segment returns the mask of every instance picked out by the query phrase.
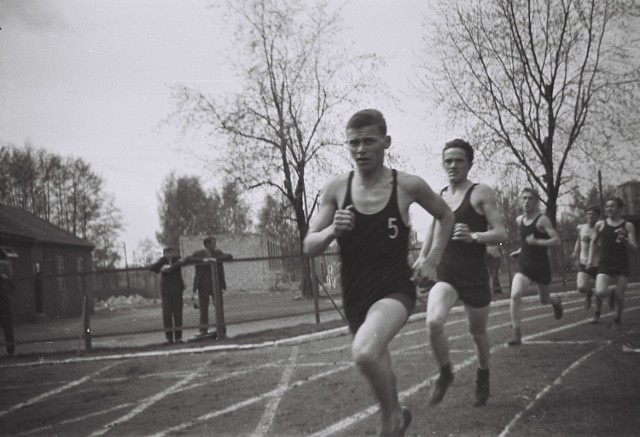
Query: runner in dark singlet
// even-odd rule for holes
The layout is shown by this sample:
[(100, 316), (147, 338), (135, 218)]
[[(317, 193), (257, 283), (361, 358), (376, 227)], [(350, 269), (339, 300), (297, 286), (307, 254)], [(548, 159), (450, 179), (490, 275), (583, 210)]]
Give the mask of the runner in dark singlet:
[[(610, 296), (614, 298), (615, 313), (613, 323), (613, 328), (619, 328), (624, 307), (624, 296), (628, 282), (629, 272), (629, 259), (628, 250), (638, 250), (635, 235), (635, 228), (633, 224), (624, 220), (622, 213), (624, 205), (622, 199), (615, 197), (608, 200), (605, 205), (606, 219), (596, 223), (589, 251), (589, 257), (587, 267), (592, 267), (597, 244), (600, 244), (600, 258), (598, 268), (598, 274), (596, 278), (596, 296), (602, 299)], [(601, 303), (596, 309), (592, 323), (598, 323), (601, 310)], [(613, 291), (609, 289), (609, 283), (616, 283)]]
[(521, 307), (522, 299), (531, 283), (536, 284), (541, 305), (551, 304), (555, 318), (560, 319), (564, 313), (562, 303), (558, 295), (550, 296), (551, 271), (547, 247), (560, 246), (561, 242), (549, 218), (540, 212), (539, 203), (540, 199), (537, 191), (532, 188), (525, 188), (522, 192), (523, 208), (524, 214), (517, 218), (516, 222), (518, 226), (521, 240), (521, 248), (509, 255), (518, 259), (520, 271), (515, 274), (512, 283), (510, 307), (511, 320), (514, 333), (514, 337), (508, 341), (508, 345), (515, 346), (522, 344), (521, 326)]
[[(433, 385), (428, 404), (435, 405), (442, 401), (448, 387), (454, 381), (450, 362), (448, 341), (444, 331), (444, 325), (451, 309), (458, 300), (462, 300), (467, 315), (469, 330), (476, 347), (478, 362), (476, 377), (475, 406), (485, 406), (490, 393), (489, 366), (489, 341), (486, 329), (491, 299), (490, 281), (486, 261), (486, 244), (495, 244), (505, 241), (507, 237), (502, 218), (498, 212), (494, 194), (490, 187), (483, 184), (474, 184), (467, 178), (473, 163), (474, 149), (465, 141), (458, 139), (446, 143), (443, 152), (443, 166), (448, 175), (449, 186), (442, 191), (443, 198), (454, 211), (455, 219), (454, 231), (437, 270), (438, 281), (429, 292), (427, 307), (427, 325), (429, 329), (430, 343), (440, 370), (439, 378)], [(430, 245), (430, 234), (425, 240), (424, 247)]]
[(378, 110), (363, 110), (353, 115), (347, 123), (346, 136), (350, 154), (356, 166), (355, 172), (343, 174), (329, 181), (324, 188), (318, 213), (312, 222), (302, 245), (307, 256), (320, 255), (334, 239), (339, 241), (342, 263), (343, 298), (349, 326), (353, 334), (352, 357), (360, 371), (368, 381), (380, 406), (381, 420), (379, 435), (403, 436), (411, 420), (409, 409), (400, 406), (388, 345), (404, 325), (415, 304), (415, 286), (411, 284), (412, 270), (408, 265), (409, 206), (415, 202), (433, 216), (436, 227), (433, 247), (422, 251), (413, 269), (413, 279), (419, 287), (436, 278), (436, 267), (443, 253), (453, 225), (453, 214), (445, 202), (419, 177), (390, 169), (384, 165), (385, 150), (391, 145), (383, 115)]
[[(411, 281), (412, 271), (407, 259), (410, 228), (404, 223), (398, 207), (397, 190), (397, 171), (392, 169), (393, 178), (391, 195), (387, 204), (381, 211), (371, 214), (360, 213), (356, 207), (351, 209), (355, 217), (355, 225), (353, 230), (338, 237), (341, 256), (341, 270), (343, 285), (343, 302), (350, 329), (354, 334), (364, 321), (368, 310), (375, 302), (385, 297), (396, 299), (405, 306), (410, 315), (414, 310), (416, 298), (415, 284)], [(349, 175), (347, 192), (342, 209), (354, 204), (351, 194), (351, 186), (354, 174), (352, 171)]]
[(529, 225), (524, 224), (524, 217), (520, 216), (519, 230), (521, 245), (521, 251), (518, 257), (518, 263), (520, 268), (520, 272), (529, 278), (533, 282), (544, 285), (550, 284), (551, 280), (551, 270), (547, 247), (536, 245), (526, 244), (526, 239), (530, 234), (537, 240), (550, 238), (549, 234), (544, 230), (539, 230), (537, 226), (542, 214), (539, 214)]

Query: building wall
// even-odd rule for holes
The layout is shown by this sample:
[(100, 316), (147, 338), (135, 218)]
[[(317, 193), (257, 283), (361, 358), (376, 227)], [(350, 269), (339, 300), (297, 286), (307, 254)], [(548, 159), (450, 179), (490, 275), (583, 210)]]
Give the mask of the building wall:
[[(1, 243), (13, 248), (19, 257), (12, 260), (13, 275), (16, 289), (11, 299), (13, 316), (16, 321), (30, 321), (35, 320), (37, 312), (36, 298), (42, 297), (41, 304), (42, 314), (52, 317), (76, 317), (82, 314), (83, 279), (78, 270), (90, 271), (92, 267), (91, 249), (87, 248), (46, 245), (35, 245), (26, 241), (14, 240)], [(36, 261), (41, 267), (41, 276), (36, 276), (35, 267)], [(92, 304), (91, 287), (85, 285)]]

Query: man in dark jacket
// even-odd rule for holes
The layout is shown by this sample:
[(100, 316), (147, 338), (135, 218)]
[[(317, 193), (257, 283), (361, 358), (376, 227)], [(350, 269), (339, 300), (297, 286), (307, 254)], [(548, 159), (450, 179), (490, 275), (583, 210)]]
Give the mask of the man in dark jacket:
[(184, 260), (189, 263), (201, 263), (195, 266), (195, 271), (193, 293), (198, 292), (198, 301), (200, 313), (200, 336), (206, 336), (208, 332), (208, 309), (210, 296), (213, 297), (213, 288), (212, 265), (202, 263), (215, 260), (217, 269), (218, 283), (222, 291), (226, 290), (226, 283), (223, 263), (221, 261), (234, 259), (232, 255), (226, 254), (221, 250), (216, 247), (217, 242), (215, 237), (208, 237), (203, 240), (205, 248), (197, 251)]
[(183, 298), (183, 291), (185, 287), (182, 276), (181, 268), (185, 263), (180, 259), (177, 249), (170, 247), (166, 247), (163, 252), (163, 257), (150, 266), (150, 270), (161, 275), (160, 283), (161, 291), (163, 323), (167, 340), (165, 344), (182, 343)]

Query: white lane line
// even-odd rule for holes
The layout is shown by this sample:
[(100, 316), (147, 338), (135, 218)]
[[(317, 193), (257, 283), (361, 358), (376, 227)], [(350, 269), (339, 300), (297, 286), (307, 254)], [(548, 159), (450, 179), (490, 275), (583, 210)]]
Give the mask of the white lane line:
[(531, 410), (536, 404), (542, 398), (554, 388), (561, 384), (564, 377), (570, 372), (580, 365), (586, 360), (612, 343), (608, 340), (605, 344), (586, 354), (569, 366), (561, 373), (559, 377), (537, 394), (533, 401), (526, 406), (522, 411), (516, 414), (499, 435), (499, 437), (504, 437), (511, 433), (525, 413)]
[[(202, 422), (208, 421), (223, 415), (235, 412), (241, 409), (263, 401), (275, 395), (278, 390), (274, 390), (249, 398), (220, 410), (208, 413), (190, 421), (180, 424), (154, 434), (153, 437), (162, 437), (172, 433), (179, 432), (192, 427)], [(303, 380), (299, 380), (290, 385), (293, 389), (307, 384), (311, 382), (325, 378), (333, 374), (349, 369), (353, 368), (353, 364), (349, 364), (320, 373)]]
[(44, 431), (49, 431), (56, 426), (62, 426), (82, 421), (105, 414), (107, 414), (121, 409), (130, 407), (133, 403), (125, 403), (106, 409), (91, 413), (71, 419), (66, 420), (58, 423), (44, 426), (37, 428), (16, 435), (21, 436), (29, 435), (37, 433), (41, 433)]
[[(359, 422), (378, 412), (380, 407), (373, 405), (357, 413), (331, 425), (330, 426), (311, 435), (313, 437), (326, 437), (336, 433), (341, 432)], [(574, 323), (527, 336), (523, 337), (523, 341), (544, 336), (553, 333), (575, 328), (588, 322), (590, 318)], [(428, 378), (424, 381), (409, 388), (398, 394), (401, 401), (407, 397), (415, 394), (422, 389), (428, 387), (431, 381), (436, 380), (437, 374)], [(454, 366), (456, 372), (476, 362), (476, 357), (473, 356)], [(493, 355), (496, 351), (507, 348), (507, 344), (503, 343), (495, 346), (490, 349), (490, 354)], [(626, 308), (625, 311), (630, 311), (640, 309), (640, 307), (636, 307)], [(528, 319), (535, 319), (548, 316), (535, 316)]]
[(62, 386), (44, 393), (21, 403), (15, 405), (6, 410), (0, 411), (0, 417), (19, 409), (36, 403), (42, 401), (79, 385), (90, 380), (96, 376), (121, 363), (112, 363), (86, 376), (74, 381), (68, 383)]
[(211, 361), (208, 361), (176, 383), (162, 391), (143, 400), (139, 403), (137, 407), (132, 410), (128, 413), (113, 421), (105, 425), (100, 429), (93, 432), (90, 436), (93, 437), (97, 437), (105, 434), (113, 428), (126, 422), (144, 411), (151, 406), (164, 399), (164, 398), (177, 391), (183, 386), (189, 383), (194, 379), (202, 374), (207, 367), (211, 365)]
[(295, 368), (299, 351), (299, 346), (294, 346), (291, 353), (287, 367), (284, 369), (283, 374), (275, 394), (268, 402), (264, 413), (252, 435), (256, 437), (263, 437), (269, 432), (277, 411), (277, 409), (282, 398), (288, 390), (290, 381)]

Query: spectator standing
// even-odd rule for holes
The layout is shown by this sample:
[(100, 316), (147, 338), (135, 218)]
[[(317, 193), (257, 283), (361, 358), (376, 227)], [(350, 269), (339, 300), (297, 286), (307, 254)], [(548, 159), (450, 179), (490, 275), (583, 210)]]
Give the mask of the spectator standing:
[(150, 270), (161, 275), (160, 281), (163, 323), (165, 331), (166, 340), (165, 344), (182, 343), (183, 305), (183, 291), (185, 287), (182, 276), (181, 268), (185, 263), (180, 259), (177, 249), (170, 247), (166, 247), (163, 252), (163, 257), (150, 266)]
[(188, 263), (196, 263), (193, 288), (194, 294), (197, 290), (198, 296), (198, 305), (200, 313), (200, 328), (199, 326), (200, 337), (204, 337), (208, 336), (209, 317), (209, 298), (214, 302), (213, 295), (213, 285), (212, 266), (206, 262), (216, 262), (218, 281), (221, 291), (227, 290), (223, 261), (234, 259), (232, 255), (228, 254), (217, 248), (217, 241), (215, 237), (208, 237), (203, 240), (204, 249), (200, 249), (184, 260)]

